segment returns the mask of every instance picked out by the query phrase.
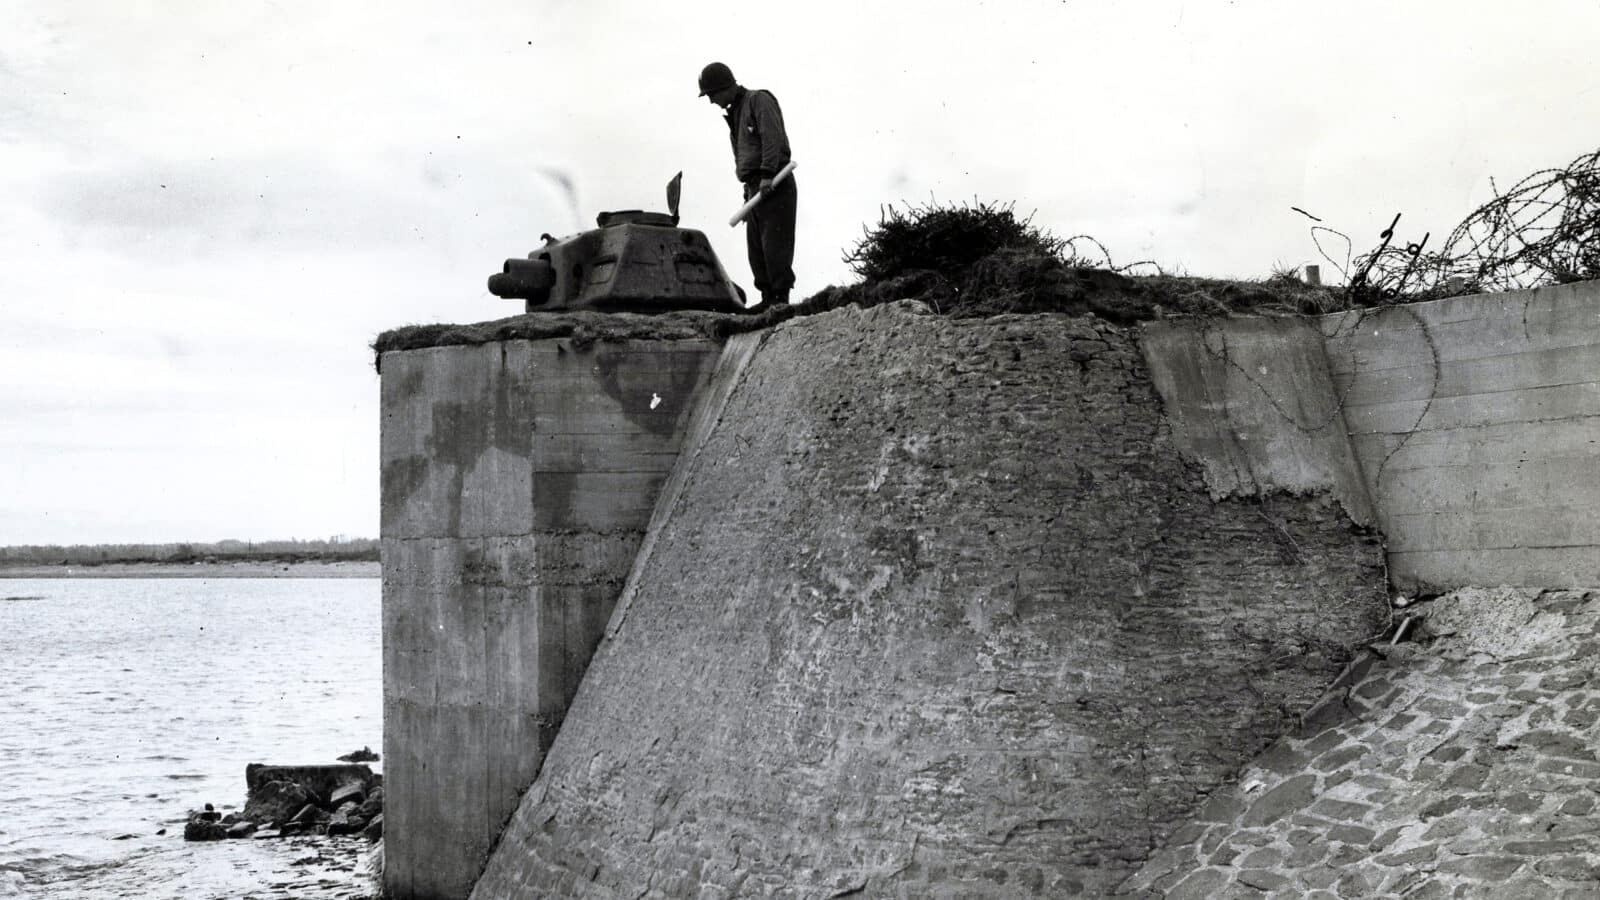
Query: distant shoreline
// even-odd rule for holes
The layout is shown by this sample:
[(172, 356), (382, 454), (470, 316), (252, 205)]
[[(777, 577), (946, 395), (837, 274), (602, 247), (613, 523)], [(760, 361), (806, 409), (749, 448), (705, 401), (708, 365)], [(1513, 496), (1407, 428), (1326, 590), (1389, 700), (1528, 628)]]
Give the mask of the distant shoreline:
[(219, 562), (169, 563), (106, 563), (92, 566), (80, 565), (0, 565), (0, 579), (93, 578), (377, 578), (381, 576), (381, 564), (375, 561), (316, 561), (292, 562), (251, 561)]

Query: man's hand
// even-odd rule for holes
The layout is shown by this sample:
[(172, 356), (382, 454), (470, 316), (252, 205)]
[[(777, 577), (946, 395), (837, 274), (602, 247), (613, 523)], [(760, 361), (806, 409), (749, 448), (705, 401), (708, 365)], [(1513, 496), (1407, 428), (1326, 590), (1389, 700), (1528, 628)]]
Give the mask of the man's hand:
[(760, 181), (758, 191), (761, 195), (765, 195), (769, 193), (773, 186), (773, 178), (762, 178)]

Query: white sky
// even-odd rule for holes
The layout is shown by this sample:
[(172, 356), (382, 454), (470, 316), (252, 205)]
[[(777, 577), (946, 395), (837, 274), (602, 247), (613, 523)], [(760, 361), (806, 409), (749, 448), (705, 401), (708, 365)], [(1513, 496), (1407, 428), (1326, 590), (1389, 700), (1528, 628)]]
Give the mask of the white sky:
[(1006, 200), (1058, 234), (1093, 233), (1122, 261), (1148, 257), (1194, 274), (1264, 277), (1274, 265), (1318, 262), (1297, 204), (1369, 246), (1396, 211), (1407, 241), (1430, 229), (1438, 240), (1491, 190), (1600, 147), (1598, 0), (1372, 2), (1016, 0), (1008, 2), (467, 2), (87, 2), (0, 0), (0, 544), (376, 535), (378, 385), (365, 344), (379, 331), (405, 323), (485, 320), (520, 311), (483, 288), (504, 257), (524, 255), (542, 232), (575, 232), (607, 208), (663, 209), (666, 179), (684, 170), (683, 224), (707, 231), (734, 278), (749, 287), (741, 233), (724, 224), (739, 199), (721, 115), (695, 93), (699, 67), (720, 58), (749, 86), (772, 89), (782, 102), (799, 171), (798, 297), (851, 277), (839, 257), (887, 202)]

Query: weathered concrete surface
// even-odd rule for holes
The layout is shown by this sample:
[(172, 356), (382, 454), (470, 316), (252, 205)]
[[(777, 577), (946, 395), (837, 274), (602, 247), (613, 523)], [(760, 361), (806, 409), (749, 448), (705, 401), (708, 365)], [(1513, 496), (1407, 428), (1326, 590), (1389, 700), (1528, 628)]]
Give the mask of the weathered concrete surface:
[(1382, 648), (1384, 655), (1347, 688), (1343, 717), (1324, 729), (1278, 743), (1245, 771), (1238, 785), (1218, 792), (1125, 887), (1131, 893), (1150, 897), (1353, 898), (1600, 898), (1600, 802), (1600, 591), (1544, 592), (1504, 588), (1464, 590), (1425, 605), (1420, 642)]
[(706, 340), (581, 344), (569, 338), (387, 352), (382, 356), (382, 547), (384, 590), (386, 888), (398, 900), (466, 897), (502, 825), (537, 772), (607, 622), (655, 503), (655, 496), (673, 464), (695, 400), (721, 350)]
[(626, 619), (626, 609), (638, 592), (641, 579), (663, 529), (676, 512), (698, 455), (720, 422), (732, 393), (764, 339), (764, 333), (746, 333), (732, 336), (724, 347), (706, 387), (700, 391), (683, 440), (681, 452), (668, 477), (658, 493), (657, 501), (617, 604), (618, 608), (607, 627), (608, 636)]
[(774, 329), (732, 388), (721, 417), (686, 470), (682, 492), (637, 577), (637, 592), (596, 656), (556, 742), (474, 891), (474, 897), (1053, 897), (1101, 894), (1131, 873), (1203, 797), (1292, 724), (1341, 667), (1347, 647), (1375, 632), (1384, 611), (1380, 550), (1330, 499), (1211, 500), (1199, 472), (1174, 446), (1131, 330), (1053, 314), (950, 321), (898, 305), (812, 316)]
[(248, 791), (254, 791), (259, 785), (272, 781), (285, 781), (294, 783), (326, 800), (332, 797), (336, 790), (350, 784), (371, 785), (374, 781), (374, 772), (365, 764), (319, 765), (300, 765), (286, 766), (252, 763), (246, 765), (246, 785)]
[(1249, 317), (1148, 323), (1139, 342), (1172, 426), (1174, 442), (1200, 464), (1213, 497), (1261, 496), (1278, 490), (1296, 494), (1331, 492), (1357, 524), (1370, 525), (1375, 521), (1371, 502), (1348, 437), (1327, 364), (1322, 334), (1301, 319)]
[(1476, 584), (1511, 584), (1542, 587), (1600, 585), (1600, 448), (1600, 282), (1586, 282), (1522, 292), (1466, 297), (1323, 317), (1328, 357), (1353, 443), (1389, 544), (1392, 579), (1405, 590), (1439, 590)]

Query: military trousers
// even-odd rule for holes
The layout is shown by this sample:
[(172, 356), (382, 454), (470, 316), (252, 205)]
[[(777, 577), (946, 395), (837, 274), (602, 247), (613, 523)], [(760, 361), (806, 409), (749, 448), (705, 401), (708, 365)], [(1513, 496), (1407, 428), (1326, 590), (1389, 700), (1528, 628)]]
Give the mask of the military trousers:
[[(797, 206), (797, 189), (792, 176), (773, 187), (766, 198), (753, 209), (746, 219), (746, 239), (749, 262), (755, 286), (765, 303), (787, 303), (795, 278), (792, 266), (794, 253)], [(753, 196), (753, 191), (747, 185), (747, 196)]]

